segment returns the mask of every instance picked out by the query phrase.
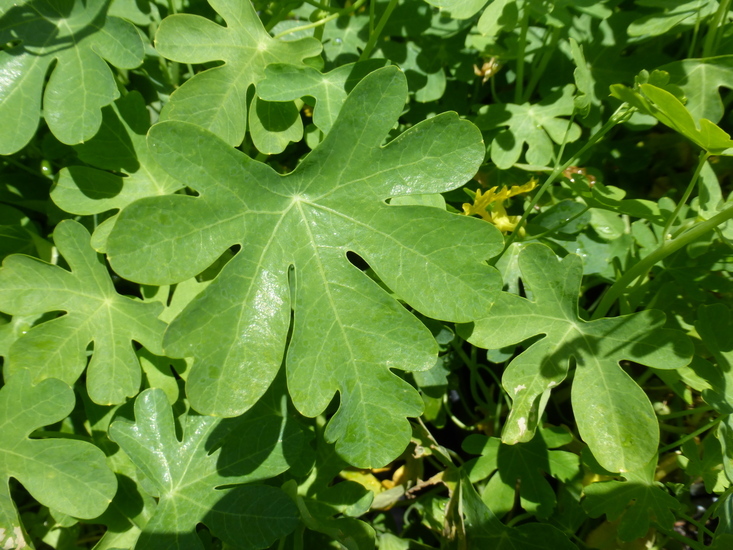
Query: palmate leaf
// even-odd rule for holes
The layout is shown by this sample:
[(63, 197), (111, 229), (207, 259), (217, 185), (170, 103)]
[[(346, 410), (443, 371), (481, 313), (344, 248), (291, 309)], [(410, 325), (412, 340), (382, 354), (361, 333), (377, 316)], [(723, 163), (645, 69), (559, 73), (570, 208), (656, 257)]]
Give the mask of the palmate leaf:
[(670, 76), (670, 82), (680, 87), (684, 92), (687, 100), (685, 107), (696, 121), (704, 117), (714, 123), (719, 123), (725, 113), (725, 109), (720, 92), (720, 87), (733, 88), (733, 54), (709, 58), (681, 60), (659, 67), (660, 71), (668, 72)]
[(106, 15), (109, 0), (37, 0), (22, 3), (3, 0), (0, 4), (0, 44), (13, 43), (12, 47), (0, 51), (0, 117), (9, 130), (0, 133), (0, 154), (10, 154), (24, 147), (36, 131), (41, 111), (41, 97), (46, 74), (53, 61), (57, 61), (43, 93), (43, 115), (50, 129), (59, 140), (70, 145), (90, 139), (97, 131), (101, 122), (100, 109), (120, 96), (112, 72), (105, 61), (119, 68), (132, 69), (143, 61), (143, 43), (135, 27), (125, 20)]
[(494, 513), (502, 515), (512, 510), (515, 504), (515, 493), (518, 486), (522, 508), (540, 518), (548, 518), (556, 506), (555, 491), (545, 477), (545, 473), (562, 481), (570, 481), (579, 471), (579, 456), (571, 452), (549, 449), (569, 444), (573, 439), (572, 435), (559, 428), (540, 428), (530, 442), (514, 445), (505, 445), (498, 439), (476, 434), (471, 435), (464, 440), (462, 448), (468, 452), (482, 456), (465, 464), (472, 482), (476, 482), (491, 476), (484, 490), (482, 498)]
[(493, 550), (576, 550), (576, 546), (560, 531), (551, 525), (544, 523), (527, 524), (516, 527), (506, 527), (482, 501), (467, 476), (463, 473), (456, 493), (460, 499), (461, 508), (465, 516), (465, 530), (466, 548), (489, 548)]
[(679, 510), (682, 506), (678, 500), (664, 490), (653, 478), (657, 462), (654, 460), (637, 471), (624, 474), (625, 481), (616, 480), (592, 483), (584, 489), (585, 496), (582, 504), (585, 511), (592, 517), (598, 517), (605, 513), (609, 521), (614, 521), (621, 517), (617, 535), (623, 541), (631, 541), (647, 534), (652, 520), (665, 528), (672, 529), (675, 518), (672, 510)]
[(89, 343), (94, 341), (94, 349), (87, 373), (87, 387), (91, 398), (99, 404), (117, 404), (138, 393), (141, 382), (140, 366), (131, 340), (141, 343), (151, 352), (161, 354), (162, 339), (166, 324), (157, 318), (163, 309), (160, 303), (143, 303), (117, 294), (106, 268), (99, 260), (96, 253), (90, 246), (90, 236), (86, 229), (75, 221), (67, 220), (59, 223), (54, 232), (54, 240), (59, 252), (70, 266), (71, 271), (23, 255), (14, 255), (5, 259), (0, 270), (0, 309), (13, 315), (28, 315), (65, 310), (65, 315), (35, 326), (12, 344), (3, 373), (11, 378), (25, 369), (33, 371), (33, 379), (56, 378), (72, 384), (80, 377), (87, 363), (86, 350)]
[[(99, 132), (89, 141), (76, 147), (79, 157), (92, 166), (69, 166), (60, 170), (57, 182), (51, 192), (51, 199), (66, 212), (82, 215), (100, 214), (110, 210), (123, 208), (135, 200), (148, 196), (171, 194), (184, 186), (166, 172), (154, 161), (147, 148), (146, 133), (150, 125), (150, 117), (141, 94), (133, 91), (103, 109), (103, 119)], [(95, 230), (92, 244), (98, 251), (103, 252), (107, 235), (116, 220), (114, 216), (109, 218)]]
[(580, 434), (600, 464), (609, 471), (620, 472), (637, 469), (648, 463), (658, 450), (659, 430), (655, 413), (646, 394), (618, 364), (624, 359), (661, 369), (673, 369), (685, 366), (692, 356), (692, 344), (682, 332), (661, 328), (666, 318), (662, 312), (650, 310), (615, 318), (606, 318), (588, 322), (579, 318), (577, 303), (582, 276), (582, 260), (572, 253), (559, 262), (548, 246), (531, 244), (523, 248), (518, 259), (525, 287), (531, 290), (532, 300), (503, 292), (488, 316), (462, 328), (460, 332), (474, 345), (489, 349), (499, 349), (538, 335), (544, 335), (513, 360), (504, 372), (502, 383), (514, 403), (502, 433), (502, 441), (509, 444), (531, 440), (544, 408), (545, 396), (566, 377), (571, 359), (577, 363), (572, 391), (573, 410)]
[(256, 549), (268, 547), (277, 539), (288, 534), (297, 525), (297, 508), (291, 499), (278, 488), (256, 483), (280, 474), (296, 462), (305, 444), (302, 431), (279, 408), (278, 399), (285, 398), (283, 385), (279, 384), (248, 413), (236, 419), (225, 419), (197, 415), (191, 411), (182, 418), (182, 440), (178, 440), (172, 411), (164, 392), (159, 389), (146, 389), (135, 399), (135, 422), (119, 419), (111, 424), (109, 433), (152, 484), (159, 500), (154, 513), (141, 533), (135, 548), (139, 550), (196, 550), (205, 548), (196, 534), (197, 523), (205, 523), (213, 533), (235, 549)]
[(9, 490), (9, 477), (17, 478), (38, 502), (60, 512), (81, 518), (93, 518), (104, 512), (115, 494), (117, 485), (115, 476), (106, 464), (104, 453), (92, 444), (82, 441), (63, 439), (28, 439), (33, 431), (62, 420), (73, 410), (75, 401), (74, 393), (68, 385), (57, 379), (47, 379), (34, 386), (29, 372), (25, 371), (11, 378), (0, 390), (0, 477), (0, 548), (25, 548), (23, 529)]
[(270, 384), (283, 360), (292, 306), (295, 318), (286, 362), (289, 388), (296, 408), (307, 417), (321, 414), (338, 390), (342, 404), (328, 425), (326, 436), (346, 458), (361, 466), (380, 466), (397, 457), (410, 439), (410, 426), (404, 417), (419, 415), (423, 405), (419, 393), (389, 370), (426, 370), (434, 366), (437, 346), (429, 331), (365, 274), (348, 262), (347, 251), (358, 253), (396, 294), (422, 313), (433, 318), (467, 322), (489, 309), (501, 283), (496, 271), (480, 261), (499, 252), (502, 238), (491, 224), (430, 207), (387, 205), (385, 199), (401, 195), (435, 193), (454, 189), (473, 175), (485, 154), (478, 129), (449, 112), (417, 125), (384, 147), (380, 146), (402, 110), (407, 92), (404, 74), (392, 66), (371, 73), (354, 88), (326, 139), (286, 177), (232, 149), (205, 130), (186, 123), (161, 123), (150, 129), (149, 144), (158, 163), (198, 192), (198, 197), (178, 195), (138, 200), (123, 211), (110, 237), (108, 255), (117, 273), (142, 283), (166, 284), (186, 279), (202, 271), (233, 244), (244, 248), (226, 265), (216, 280), (184, 310), (167, 331), (164, 346), (168, 355), (196, 358), (186, 386), (193, 407), (200, 412), (234, 417), (251, 407)]
[[(264, 28), (249, 0), (209, 0), (210, 4), (223, 18), (228, 26), (224, 27), (199, 16), (187, 14), (172, 15), (163, 20), (157, 32), (155, 41), (156, 49), (166, 58), (183, 63), (204, 63), (214, 61), (224, 61), (223, 65), (198, 73), (172, 94), (161, 114), (161, 120), (175, 120), (193, 123), (210, 130), (231, 145), (239, 145), (243, 140), (247, 124), (247, 89), (263, 78), (265, 67), (272, 63), (301, 64), (303, 59), (317, 55), (321, 50), (321, 43), (311, 37), (289, 42), (273, 39)], [(269, 127), (267, 121), (261, 121), (263, 128)], [(277, 107), (271, 106), (270, 111)]]
[(572, 115), (575, 107), (573, 99), (574, 85), (567, 85), (562, 91), (536, 104), (525, 103), (521, 105), (511, 104), (498, 104), (482, 107), (475, 122), (482, 131), (493, 131), (500, 129), (491, 142), (490, 151), (491, 160), (501, 169), (508, 169), (520, 160), (525, 143), (528, 147), (525, 156), (527, 163), (537, 166), (544, 166), (550, 163), (553, 153), (553, 142), (558, 144), (576, 141), (581, 135), (580, 126), (559, 117)]

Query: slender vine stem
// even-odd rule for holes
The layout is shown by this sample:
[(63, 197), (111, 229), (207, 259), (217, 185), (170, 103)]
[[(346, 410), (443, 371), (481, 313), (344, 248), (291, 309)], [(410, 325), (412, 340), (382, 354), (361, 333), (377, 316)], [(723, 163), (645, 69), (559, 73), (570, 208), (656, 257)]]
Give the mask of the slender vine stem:
[(715, 56), (720, 39), (720, 34), (719, 32), (722, 26), (730, 8), (731, 0), (722, 0), (719, 5), (718, 9), (710, 24), (709, 30), (706, 36), (703, 48), (703, 57)]
[(379, 37), (391, 15), (398, 3), (398, 0), (391, 0), (381, 17), (374, 31), (370, 35), (367, 43), (358, 60), (363, 61), (369, 58), (374, 48)]
[(523, 7), (523, 11), (520, 34), (518, 45), (517, 66), (515, 88), (515, 93), (514, 104), (521, 104), (523, 96), (523, 86), (526, 44), (527, 44), (527, 36), (529, 25), (529, 18), (528, 3), (525, 3)]
[(665, 240), (671, 227), (673, 226), (679, 215), (679, 214), (689, 198), (698, 181), (702, 169), (711, 155), (708, 151), (702, 151), (699, 157), (698, 164), (691, 180), (672, 214), (665, 224), (662, 234), (662, 239)]
[(661, 455), (674, 449), (693, 439), (699, 435), (713, 428), (720, 423), (721, 419), (720, 417), (690, 433), (676, 441), (659, 449), (658, 453)]
[(683, 234), (664, 244), (635, 264), (607, 290), (592, 317), (594, 320), (605, 316), (614, 302), (622, 295), (625, 289), (639, 277), (644, 275), (654, 265), (676, 251), (728, 220), (733, 218), (733, 206), (730, 206), (709, 219), (697, 224)]

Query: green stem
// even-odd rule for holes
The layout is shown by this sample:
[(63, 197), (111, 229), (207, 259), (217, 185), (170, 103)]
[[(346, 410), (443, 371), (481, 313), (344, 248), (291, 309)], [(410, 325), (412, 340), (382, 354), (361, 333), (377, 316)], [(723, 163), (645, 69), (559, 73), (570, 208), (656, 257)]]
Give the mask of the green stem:
[(542, 56), (536, 68), (532, 71), (532, 75), (529, 83), (523, 95), (524, 95), (523, 102), (528, 102), (535, 88), (545, 71), (554, 53), (560, 38), (562, 29), (558, 28), (553, 29), (549, 45), (543, 44), (541, 49), (542, 53)]
[(636, 110), (625, 102), (619, 107), (609, 119), (586, 143), (580, 150), (561, 166), (555, 167), (533, 198), (523, 214), (511, 235), (507, 238), (504, 249), (499, 257), (503, 254), (516, 239), (529, 214), (538, 203), (543, 194), (565, 169), (572, 165), (588, 150), (600, 141), (613, 127), (622, 122)]
[(680, 534), (673, 530), (668, 530), (659, 524), (657, 523), (653, 523), (654, 528), (658, 531), (662, 533), (669, 538), (672, 538), (688, 546), (693, 550), (705, 550), (706, 547), (700, 545), (694, 540), (684, 536)]
[(371, 33), (368, 41), (358, 60), (361, 61), (368, 59), (372, 52), (380, 35), (394, 10), (398, 4), (398, 0), (391, 0), (381, 17), (374, 32)]
[(677, 219), (681, 210), (687, 202), (698, 180), (702, 169), (711, 155), (708, 151), (704, 151), (700, 153), (698, 164), (693, 176), (677, 206), (665, 225), (662, 234), (662, 241), (666, 240), (669, 230)]
[(719, 42), (719, 31), (730, 8), (731, 0), (722, 0), (717, 11), (710, 24), (710, 27), (703, 46), (703, 57), (715, 56)]
[[(659, 418), (666, 420), (685, 416), (698, 413), (705, 412), (712, 410), (712, 407), (708, 405), (705, 405), (700, 407), (676, 412), (665, 415), (659, 415)], [(642, 385), (637, 379), (637, 384), (641, 386)]]
[(732, 205), (709, 219), (699, 223), (678, 237), (665, 243), (633, 266), (607, 290), (592, 317), (594, 320), (605, 316), (614, 302), (621, 296), (627, 287), (639, 277), (644, 275), (654, 265), (676, 251), (697, 239), (709, 231), (733, 217), (733, 207)]
[(524, 2), (522, 20), (518, 46), (517, 69), (516, 76), (514, 104), (521, 104), (523, 96), (523, 84), (524, 74), (525, 54), (529, 21), (529, 16), (528, 3)]
[(709, 423), (674, 442), (659, 449), (658, 454), (661, 455), (674, 449), (693, 439), (699, 435), (703, 433), (716, 426), (721, 420), (721, 418), (717, 418)]

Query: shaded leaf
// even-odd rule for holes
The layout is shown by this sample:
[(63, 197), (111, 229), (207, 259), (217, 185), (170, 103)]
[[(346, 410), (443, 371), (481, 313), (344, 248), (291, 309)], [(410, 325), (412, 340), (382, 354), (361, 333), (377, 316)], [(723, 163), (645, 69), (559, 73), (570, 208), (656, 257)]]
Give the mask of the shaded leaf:
[(672, 529), (675, 519), (673, 512), (682, 509), (681, 503), (665, 491), (660, 484), (654, 481), (654, 472), (657, 460), (653, 460), (650, 464), (636, 471), (624, 474), (625, 481), (614, 480), (592, 483), (584, 489), (585, 497), (582, 503), (584, 510), (592, 517), (598, 517), (605, 514), (610, 522), (621, 518), (618, 528), (618, 536), (623, 541), (630, 541), (645, 536), (649, 530), (651, 521), (656, 522), (666, 529)]
[(322, 73), (311, 67), (303, 67), (285, 64), (271, 64), (265, 68), (265, 79), (258, 84), (257, 91), (259, 97), (268, 101), (287, 101), (309, 96), (315, 99), (313, 110), (313, 122), (324, 134), (329, 132), (339, 113), (347, 95), (360, 80), (369, 73), (385, 65), (385, 60), (372, 59), (364, 62), (343, 65), (327, 73)]
[(649, 310), (621, 317), (584, 321), (578, 315), (578, 300), (582, 275), (582, 260), (572, 253), (560, 261), (545, 245), (529, 244), (520, 251), (518, 260), (525, 287), (531, 292), (532, 300), (503, 292), (488, 316), (470, 325), (462, 326), (460, 331), (472, 344), (489, 349), (498, 349), (538, 335), (543, 335), (512, 361), (504, 372), (502, 384), (513, 401), (512, 410), (502, 432), (502, 442), (511, 444), (531, 440), (550, 391), (566, 378), (571, 358), (575, 360), (576, 368), (572, 391), (573, 410), (580, 434), (602, 466), (611, 472), (628, 471), (646, 465), (656, 453), (659, 439), (659, 430), (655, 413), (646, 394), (619, 365), (623, 358), (660, 369), (670, 369), (685, 366), (692, 356), (692, 344), (683, 333), (662, 328), (666, 317), (659, 311)]
[(733, 54), (709, 58), (695, 59), (687, 59), (660, 66), (659, 70), (668, 72), (670, 76), (670, 82), (680, 87), (684, 92), (687, 100), (685, 106), (695, 120), (704, 118), (718, 124), (724, 115), (725, 110), (720, 91), (720, 87), (733, 88)]
[(559, 144), (576, 141), (580, 137), (581, 131), (579, 126), (559, 117), (572, 115), (575, 108), (573, 99), (574, 85), (567, 85), (561, 93), (557, 93), (538, 103), (517, 105), (513, 104), (496, 104), (482, 107), (474, 123), (483, 131), (500, 130), (493, 137), (490, 147), (491, 160), (501, 169), (507, 169), (518, 163), (526, 143), (526, 162), (535, 166), (546, 166), (551, 162), (553, 154), (553, 142)]
[(505, 526), (481, 500), (465, 473), (461, 477), (458, 489), (457, 488), (454, 498), (460, 498), (461, 509), (465, 515), (465, 537), (467, 544), (466, 548), (490, 548), (494, 550), (576, 550), (576, 546), (570, 542), (564, 534), (551, 525), (534, 523), (525, 524), (515, 528)]
[(418, 393), (388, 369), (426, 370), (434, 366), (437, 347), (429, 331), (346, 258), (349, 251), (359, 254), (394, 292), (422, 314), (439, 319), (467, 321), (489, 308), (500, 283), (498, 274), (480, 261), (499, 251), (502, 237), (491, 225), (430, 207), (385, 204), (387, 197), (440, 192), (457, 187), (473, 175), (484, 156), (479, 131), (450, 112), (417, 125), (384, 147), (379, 146), (401, 111), (406, 93), (405, 77), (394, 67), (373, 72), (354, 88), (329, 136), (286, 177), (230, 148), (207, 131), (185, 123), (161, 123), (150, 129), (150, 144), (160, 165), (200, 193), (198, 197), (178, 195), (140, 200), (124, 210), (109, 240), (109, 258), (116, 271), (128, 278), (153, 285), (184, 280), (202, 271), (229, 247), (241, 243), (243, 247), (208, 288), (191, 303), (171, 325), (164, 340), (167, 355), (196, 358), (186, 388), (193, 407), (202, 412), (235, 416), (252, 406), (274, 378), (284, 356), (291, 306), (296, 311), (286, 362), (290, 392), (297, 409), (308, 417), (321, 414), (338, 390), (342, 402), (325, 435), (343, 454), (360, 466), (380, 466), (398, 456), (409, 440), (410, 427), (404, 417), (420, 415), (423, 403)]
[[(141, 94), (133, 91), (102, 110), (102, 124), (98, 133), (89, 141), (76, 147), (79, 157), (96, 168), (81, 166), (64, 167), (59, 173), (58, 179), (51, 192), (51, 198), (62, 209), (73, 214), (86, 215), (99, 214), (111, 210), (119, 210), (141, 197), (171, 194), (184, 186), (168, 174), (154, 161), (147, 148), (146, 134), (150, 124), (150, 117)], [(105, 221), (103, 230), (98, 230), (108, 234), (117, 217), (115, 217)], [(94, 242), (94, 247), (102, 253), (104, 248)]]
[[(37, 0), (10, 5), (7, 1), (0, 8), (0, 44), (13, 43), (11, 47), (0, 51), (0, 119), (13, 130), (0, 134), (0, 154), (10, 154), (24, 147), (35, 133), (41, 112), (41, 97), (43, 93), (43, 115), (50, 129), (62, 143), (75, 144), (91, 138), (99, 128), (101, 121), (100, 109), (120, 96), (113, 74), (106, 62), (120, 68), (129, 69), (139, 66), (143, 59), (143, 43), (135, 27), (127, 21), (106, 14), (109, 2), (102, 0)], [(55, 60), (55, 65), (43, 91), (46, 74)]]
[(30, 372), (24, 371), (11, 378), (0, 390), (0, 424), (3, 436), (0, 445), (0, 471), (3, 477), (0, 489), (0, 548), (22, 548), (23, 527), (9, 492), (9, 477), (17, 479), (38, 502), (66, 514), (81, 518), (94, 518), (105, 510), (114, 496), (117, 485), (114, 474), (107, 468), (104, 453), (88, 442), (66, 439), (28, 439), (33, 431), (61, 420), (71, 413), (75, 400), (74, 393), (69, 386), (57, 379), (48, 379), (32, 386)]
[(71, 267), (71, 271), (26, 256), (14, 255), (5, 259), (0, 270), (0, 309), (14, 315), (29, 315), (63, 310), (67, 314), (37, 325), (12, 343), (4, 374), (11, 377), (26, 369), (33, 372), (32, 379), (58, 378), (72, 385), (80, 377), (86, 366), (86, 350), (89, 343), (94, 341), (94, 350), (87, 374), (87, 387), (92, 400), (101, 404), (119, 403), (138, 392), (141, 381), (140, 366), (131, 340), (139, 342), (154, 353), (161, 354), (162, 335), (166, 325), (157, 318), (163, 308), (160, 304), (146, 304), (117, 294), (106, 268), (89, 244), (90, 234), (77, 222), (69, 220), (59, 223), (54, 232), (54, 241), (60, 253)]
[(205, 548), (196, 535), (196, 525), (204, 522), (217, 537), (237, 548), (246, 549), (265, 548), (295, 528), (298, 510), (288, 496), (277, 488), (255, 483), (272, 477), (286, 470), (296, 459), (304, 443), (301, 431), (279, 411), (279, 387), (241, 418), (228, 420), (188, 413), (182, 419), (182, 440), (177, 439), (173, 414), (164, 392), (158, 389), (146, 389), (135, 399), (135, 422), (119, 418), (110, 427), (110, 435), (151, 482), (159, 498), (157, 508), (140, 535), (136, 550), (170, 549), (191, 550)]

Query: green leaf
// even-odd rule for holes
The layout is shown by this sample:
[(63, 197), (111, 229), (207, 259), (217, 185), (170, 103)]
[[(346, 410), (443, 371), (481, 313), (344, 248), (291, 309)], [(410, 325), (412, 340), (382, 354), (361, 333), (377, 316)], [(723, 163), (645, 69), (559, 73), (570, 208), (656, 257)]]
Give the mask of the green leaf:
[(675, 518), (673, 511), (683, 508), (680, 502), (664, 490), (659, 483), (654, 481), (654, 473), (656, 466), (656, 459), (646, 466), (637, 471), (624, 474), (625, 481), (608, 481), (592, 483), (584, 489), (585, 497), (582, 503), (584, 510), (592, 517), (598, 517), (605, 514), (610, 522), (621, 518), (618, 528), (618, 536), (623, 541), (630, 541), (646, 536), (652, 520), (667, 529), (672, 530)]
[(303, 136), (303, 125), (299, 110), (293, 102), (282, 103), (265, 101), (254, 96), (250, 105), (249, 116), (249, 127), (253, 143), (258, 150), (265, 154), (278, 154), (284, 151), (289, 143), (300, 141)]
[(571, 358), (575, 360), (576, 368), (572, 391), (572, 405), (579, 431), (600, 464), (611, 472), (629, 471), (647, 464), (657, 452), (659, 430), (655, 413), (646, 394), (620, 366), (619, 361), (626, 359), (659, 369), (671, 369), (686, 366), (692, 355), (692, 344), (682, 332), (662, 328), (666, 317), (660, 311), (648, 310), (630, 315), (587, 322), (579, 317), (577, 301), (580, 289), (583, 265), (579, 256), (571, 254), (559, 261), (545, 245), (531, 244), (523, 248), (518, 259), (525, 287), (530, 289), (532, 300), (503, 292), (487, 317), (461, 327), (460, 331), (472, 344), (489, 349), (497, 349), (544, 334), (510, 363), (503, 375), (502, 384), (513, 401), (512, 410), (502, 432), (502, 442), (511, 444), (531, 440), (551, 390), (566, 378)]
[(0, 118), (10, 130), (0, 134), (0, 154), (10, 154), (23, 148), (35, 133), (41, 112), (41, 96), (48, 69), (56, 62), (43, 92), (43, 115), (50, 129), (61, 142), (69, 144), (79, 143), (93, 137), (102, 122), (100, 110), (120, 95), (112, 72), (106, 62), (123, 69), (131, 69), (141, 64), (143, 59), (143, 43), (135, 27), (129, 22), (106, 14), (108, 2), (101, 0), (38, 0), (33, 2), (17, 3), (4, 2), (0, 9), (0, 44), (12, 43), (11, 47), (0, 51)]
[(653, 116), (661, 122), (681, 134), (712, 154), (733, 154), (725, 150), (733, 148), (733, 141), (727, 133), (709, 120), (703, 118), (696, 124), (691, 114), (677, 97), (668, 91), (651, 84), (641, 84), (638, 91), (626, 87), (620, 84), (611, 85), (611, 95), (636, 107), (640, 112)]
[(491, 476), (483, 492), (483, 501), (495, 513), (502, 515), (512, 510), (515, 503), (515, 488), (518, 487), (521, 504), (525, 510), (541, 518), (548, 518), (555, 508), (556, 500), (555, 491), (545, 477), (545, 473), (562, 481), (569, 481), (580, 471), (579, 459), (576, 454), (564, 451), (550, 450), (550, 448), (567, 444), (572, 441), (572, 436), (562, 430), (557, 430), (562, 437), (556, 442), (546, 442), (544, 435), (553, 435), (549, 429), (540, 429), (530, 442), (514, 445), (505, 445), (497, 438), (490, 438), (477, 434), (471, 435), (462, 442), (463, 451), (483, 455), (474, 461), (467, 462), (465, 467), (472, 482), (476, 482)]
[(699, 59), (686, 59), (661, 66), (659, 70), (669, 73), (671, 83), (680, 87), (683, 91), (687, 100), (685, 106), (695, 120), (704, 118), (718, 124), (726, 111), (720, 93), (719, 87), (733, 88), (733, 54), (715, 57)]
[[(141, 197), (171, 194), (184, 186), (162, 169), (154, 160), (148, 150), (145, 135), (150, 126), (150, 117), (141, 94), (133, 91), (102, 110), (103, 118), (99, 132), (89, 141), (76, 147), (79, 157), (96, 168), (84, 166), (71, 166), (63, 168), (51, 192), (51, 198), (58, 206), (67, 212), (80, 215), (100, 214), (110, 210), (119, 210)], [(105, 221), (95, 233), (102, 231), (107, 235), (116, 220), (116, 216)], [(105, 248), (97, 243), (104, 245), (104, 239), (95, 239), (93, 245), (100, 253)]]
[(423, 402), (415, 390), (388, 369), (426, 370), (434, 366), (437, 347), (429, 331), (346, 258), (349, 250), (361, 256), (396, 294), (420, 312), (433, 318), (467, 322), (489, 308), (500, 284), (498, 274), (480, 261), (499, 252), (502, 238), (491, 224), (431, 207), (387, 205), (385, 199), (401, 195), (434, 193), (453, 189), (474, 175), (484, 156), (479, 131), (450, 112), (420, 123), (384, 147), (380, 146), (402, 109), (406, 93), (405, 76), (392, 66), (371, 73), (353, 89), (328, 137), (286, 177), (230, 148), (207, 131), (185, 123), (162, 123), (150, 129), (150, 145), (160, 165), (201, 194), (197, 197), (178, 195), (140, 200), (124, 210), (109, 240), (109, 258), (115, 270), (126, 278), (154, 285), (184, 280), (202, 271), (229, 247), (239, 243), (244, 245), (212, 284), (169, 326), (164, 346), (168, 355), (196, 358), (186, 391), (197, 411), (235, 417), (253, 405), (275, 376), (283, 357), (292, 307), (295, 311), (292, 337), (287, 356), (288, 383), (296, 408), (308, 417), (321, 414), (338, 390), (342, 402), (325, 435), (350, 460), (361, 466), (380, 466), (397, 457), (409, 440), (410, 429), (405, 417), (420, 415)]
[(322, 73), (311, 67), (302, 67), (285, 64), (271, 64), (265, 68), (265, 79), (258, 84), (257, 91), (259, 97), (268, 101), (288, 101), (310, 96), (316, 100), (313, 109), (313, 122), (325, 134), (329, 132), (339, 113), (348, 94), (364, 76), (385, 65), (385, 60), (374, 59), (363, 62), (343, 65), (327, 73)]
[(538, 103), (517, 105), (513, 104), (495, 104), (482, 107), (475, 122), (482, 131), (500, 130), (493, 137), (490, 147), (491, 160), (502, 170), (510, 168), (520, 160), (525, 144), (527, 145), (526, 162), (534, 166), (545, 166), (551, 163), (553, 155), (553, 143), (574, 142), (581, 136), (580, 126), (558, 117), (572, 115), (575, 107), (573, 99), (574, 85), (567, 85), (563, 90)]
[(651, 14), (642, 16), (631, 23), (628, 28), (628, 34), (633, 37), (650, 36), (658, 36), (674, 29), (676, 33), (681, 32), (681, 28), (700, 25), (702, 20), (716, 11), (717, 1), (710, 0), (637, 0), (637, 4), (644, 7), (656, 8), (659, 10)]
[(466, 548), (488, 548), (495, 550), (577, 550), (575, 545), (570, 542), (564, 534), (549, 524), (529, 523), (516, 528), (505, 526), (482, 501), (465, 473), (463, 473), (454, 498), (459, 498), (465, 518), (465, 535), (467, 543)]
[(159, 499), (155, 512), (144, 528), (135, 549), (140, 550), (196, 550), (205, 548), (196, 535), (197, 523), (205, 523), (215, 535), (237, 548), (246, 549), (266, 548), (279, 538), (288, 534), (297, 524), (297, 510), (290, 498), (278, 488), (256, 483), (275, 476), (284, 471), (295, 461), (304, 444), (303, 434), (279, 409), (281, 383), (259, 405), (237, 419), (223, 420), (190, 412), (180, 419), (182, 426), (182, 440), (177, 439), (173, 414), (164, 392), (158, 389), (146, 389), (135, 399), (135, 422), (123, 419), (116, 420), (110, 427), (110, 435), (151, 482)]
[(453, 19), (468, 19), (477, 13), (487, 4), (487, 0), (424, 0), (429, 4), (439, 8), (442, 11), (448, 12)]
[(716, 365), (705, 370), (704, 377), (710, 384), (710, 389), (702, 391), (704, 398), (720, 412), (724, 414), (733, 414), (733, 317), (728, 306), (722, 303), (699, 306), (698, 316), (695, 327), (705, 346), (713, 355)]
[[(263, 79), (265, 67), (272, 63), (302, 64), (303, 59), (317, 55), (321, 50), (321, 44), (311, 37), (289, 42), (274, 39), (267, 33), (250, 2), (237, 0), (209, 0), (210, 4), (224, 20), (226, 28), (200, 16), (185, 14), (172, 15), (162, 21), (156, 35), (155, 47), (164, 57), (180, 63), (204, 63), (223, 60), (223, 65), (200, 72), (175, 91), (161, 113), (161, 120), (173, 120), (189, 122), (208, 129), (233, 146), (239, 145), (243, 140), (247, 123), (247, 89)], [(267, 123), (260, 121), (265, 129)]]
[(59, 252), (69, 264), (71, 271), (26, 256), (14, 255), (6, 258), (0, 270), (0, 309), (14, 315), (28, 315), (56, 311), (66, 311), (65, 315), (35, 326), (12, 344), (4, 375), (12, 377), (26, 369), (32, 371), (34, 380), (53, 377), (72, 384), (80, 377), (86, 366), (86, 350), (89, 343), (94, 341), (94, 349), (87, 373), (87, 387), (92, 400), (101, 404), (116, 404), (138, 393), (141, 381), (140, 366), (131, 341), (135, 340), (154, 353), (161, 354), (162, 335), (166, 325), (157, 318), (163, 308), (158, 304), (146, 304), (117, 294), (106, 268), (89, 244), (90, 234), (77, 222), (69, 220), (59, 223), (54, 232), (54, 240)]
[(74, 407), (75, 399), (73, 390), (59, 379), (47, 379), (34, 386), (29, 372), (24, 371), (11, 378), (0, 390), (0, 425), (3, 435), (0, 444), (0, 471), (3, 477), (0, 492), (0, 548), (24, 548), (20, 539), (24, 530), (9, 491), (9, 477), (17, 479), (38, 502), (60, 512), (80, 518), (93, 518), (103, 513), (114, 496), (117, 486), (115, 476), (106, 465), (104, 453), (88, 442), (66, 439), (29, 439), (30, 434), (36, 430), (57, 422), (69, 415)]

